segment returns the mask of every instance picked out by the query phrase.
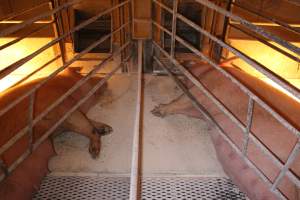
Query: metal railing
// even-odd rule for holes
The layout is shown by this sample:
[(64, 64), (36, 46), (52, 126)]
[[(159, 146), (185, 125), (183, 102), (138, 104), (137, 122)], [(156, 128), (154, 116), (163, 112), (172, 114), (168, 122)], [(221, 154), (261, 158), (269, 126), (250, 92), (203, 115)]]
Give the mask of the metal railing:
[[(290, 166), (299, 154), (300, 150), (300, 133), (299, 129), (281, 115), (267, 103), (253, 92), (237, 79), (209, 57), (178, 36), (174, 30), (178, 19), (185, 23), (227, 50), (240, 58), (257, 70), (291, 93), (296, 98), (300, 101), (300, 94), (299, 90), (282, 78), (264, 66), (242, 52), (216, 37), (198, 25), (181, 14), (177, 12), (178, 2), (175, 0), (172, 9), (158, 0), (152, 0), (155, 6), (159, 7), (173, 15), (172, 24), (172, 31), (170, 31), (153, 19), (152, 23), (156, 30), (168, 34), (171, 38), (171, 50), (169, 54), (158, 42), (153, 40), (154, 47), (175, 66), (223, 112), (229, 118), (244, 132), (244, 141), (242, 150), (228, 137), (225, 131), (209, 113), (171, 71), (166, 65), (161, 62), (159, 58), (154, 55), (154, 61), (166, 71), (183, 91), (192, 102), (193, 105), (216, 127), (220, 134), (230, 145), (235, 151), (259, 176), (269, 187), (272, 192), (280, 199), (287, 199), (279, 190), (278, 187), (284, 176), (287, 176), (299, 189), (300, 185), (300, 181), (298, 177), (290, 171)], [(249, 96), (249, 100), (247, 114), (246, 125), (245, 125), (223, 105), (221, 101), (214, 96), (199, 80), (182, 65), (177, 61), (174, 54), (176, 41), (184, 46), (201, 59), (205, 61), (229, 79), (245, 93)], [(298, 138), (296, 143), (289, 155), (287, 161), (283, 163), (259, 140), (252, 134), (250, 129), (252, 124), (254, 103), (256, 103), (268, 112), (286, 128)], [(239, 22), (243, 26), (261, 36), (273, 41), (300, 56), (300, 48), (272, 34), (244, 19), (207, 0), (194, 0), (203, 6), (212, 9), (229, 18)], [(250, 140), (280, 169), (280, 174), (276, 177), (274, 182), (271, 182), (265, 174), (251, 161), (247, 157), (248, 144)]]
[[(26, 151), (8, 167), (3, 159), (0, 159), (0, 170), (4, 172), (0, 175), (0, 181), (4, 180), (20, 163), (24, 160), (44, 141), (45, 141), (54, 130), (77, 109), (92, 95), (113, 75), (120, 69), (122, 68), (124, 63), (128, 62), (131, 57), (131, 54), (126, 55), (121, 61), (121, 63), (110, 72), (105, 75), (96, 85), (69, 110), (40, 138), (33, 142), (33, 127), (39, 122), (50, 112), (57, 106), (67, 98), (76, 90), (84, 84), (94, 75), (105, 66), (116, 56), (127, 50), (132, 45), (131, 38), (127, 41), (123, 41), (120, 47), (98, 64), (94, 65), (92, 70), (85, 76), (81, 79), (66, 92), (36, 117), (34, 115), (35, 95), (37, 91), (51, 79), (95, 48), (105, 41), (121, 31), (126, 32), (126, 30), (131, 31), (131, 17), (130, 15), (128, 21), (124, 20), (117, 29), (112, 29), (110, 34), (105, 35), (91, 44), (71, 59), (63, 62), (63, 65), (57, 69), (36, 85), (31, 89), (14, 100), (8, 105), (0, 111), (0, 116), (2, 116), (8, 112), (26, 98), (29, 98), (28, 122), (26, 126), (12, 137), (5, 144), (0, 147), (0, 157), (11, 147), (24, 136), (28, 133), (29, 139), (29, 145)], [(58, 36), (53, 40), (34, 52), (0, 71), (0, 80), (9, 74), (37, 56), (41, 53), (75, 32), (80, 30), (90, 24), (94, 22), (99, 18), (127, 5), (131, 4), (131, 0), (125, 0), (118, 4), (114, 5), (110, 8), (103, 11), (74, 27), (69, 30), (68, 32)], [(19, 24), (10, 27), (0, 32), (0, 37), (4, 37), (23, 29), (37, 21), (46, 17), (57, 16), (61, 16), (56, 14), (84, 0), (74, 0), (66, 3), (42, 14), (25, 21)], [(28, 34), (20, 37), (10, 43), (1, 46), (1, 50), (6, 48), (28, 37)], [(35, 73), (36, 71), (31, 73), (20, 81), (23, 81)], [(15, 17), (15, 15), (12, 15), (8, 18)], [(132, 6), (128, 6), (129, 10)], [(49, 62), (53, 62), (52, 58)], [(128, 34), (131, 35), (130, 31)], [(24, 13), (25, 11), (20, 12)]]

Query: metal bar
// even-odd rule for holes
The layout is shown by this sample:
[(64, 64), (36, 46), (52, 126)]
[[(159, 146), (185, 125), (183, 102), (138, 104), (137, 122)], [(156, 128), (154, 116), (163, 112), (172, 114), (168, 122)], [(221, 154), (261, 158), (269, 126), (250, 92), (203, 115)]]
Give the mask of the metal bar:
[(82, 1), (84, 0), (72, 0), (52, 10), (46, 12), (31, 19), (24, 21), (23, 23), (12, 26), (0, 32), (0, 37), (4, 37), (10, 34), (14, 33), (19, 30), (29, 25), (30, 25), (36, 21), (37, 21), (44, 18), (48, 17), (60, 11), (69, 7)]
[(33, 34), (38, 32), (45, 28), (46, 28), (50, 25), (54, 23), (54, 21), (53, 21), (50, 23), (44, 24), (41, 26), (28, 33), (23, 34), (22, 36), (16, 39), (5, 44), (1, 46), (0, 45), (0, 50), (2, 50), (17, 43), (22, 40), (28, 37)]
[[(40, 87), (44, 84), (51, 78), (57, 74), (64, 69), (73, 62), (77, 60), (78, 60), (78, 58), (84, 55), (89, 51), (94, 48), (107, 39), (114, 33), (118, 31), (120, 29), (128, 25), (129, 22), (128, 22), (112, 33), (107, 35), (103, 37), (99, 40), (94, 43), (89, 47), (82, 52), (78, 54), (72, 59), (62, 67), (57, 70), (45, 79), (38, 84), (31, 90), (22, 96), (23, 97), (24, 95), (24, 98), (33, 93)], [(73, 87), (57, 100), (38, 116), (33, 120), (33, 126), (49, 113), (52, 109), (58, 105), (70, 94), (83, 84), (85, 82), (79, 81)], [(2, 146), (0, 148), (0, 155), (4, 152), (23, 136), (28, 130), (29, 126), (27, 126), (21, 130), (6, 143)], [(12, 103), (14, 104), (19, 101), (16, 101)], [(105, 63), (107, 59), (102, 62)], [(112, 54), (109, 58), (111, 57), (112, 59)]]
[(246, 130), (244, 132), (244, 140), (243, 149), (243, 153), (246, 157), (247, 153), (248, 146), (249, 140), (249, 135), (251, 130), (253, 115), (254, 105), (254, 101), (250, 96), (249, 98), (248, 107), (247, 116), (247, 120), (246, 125), (247, 123)]
[[(241, 58), (250, 65), (260, 72), (265, 75), (273, 81), (288, 91), (298, 99), (300, 100), (300, 94), (299, 90), (292, 85), (281, 77), (271, 71), (267, 68), (248, 56), (242, 52), (222, 41), (205, 30), (193, 22), (182, 15), (178, 13), (177, 16), (178, 18), (196, 30), (200, 32), (207, 37), (216, 42), (224, 48), (228, 49), (230, 51)], [(158, 3), (159, 5), (163, 5), (162, 3)], [(167, 8), (164, 4), (163, 8)], [(165, 10), (170, 11), (170, 8)], [(152, 1), (157, 2), (157, 0)]]
[(182, 15), (178, 13), (178, 18), (206, 36), (210, 38), (216, 42), (223, 47), (227, 49), (244, 60), (246, 62), (258, 71), (265, 75), (269, 78), (288, 91), (298, 99), (300, 100), (300, 94), (299, 90), (282, 78), (267, 68), (248, 56), (242, 52), (215, 37), (211, 35), (206, 31), (202, 28), (193, 22)]
[[(282, 124), (290, 131), (298, 137), (300, 137), (300, 131), (295, 127), (288, 121), (275, 111), (275, 110), (262, 100), (262, 99), (252, 92), (238, 80), (232, 75), (221, 67), (216, 63), (206, 56), (201, 52), (189, 44), (179, 37), (177, 36), (176, 38), (181, 44), (185, 46), (194, 53), (209, 64), (219, 71), (226, 77), (228, 78), (234, 83), (244, 92), (248, 95), (252, 97), (256, 102), (266, 110), (276, 119)], [(166, 29), (155, 22), (153, 20), (153, 24), (170, 35), (171, 35), (171, 32)]]
[(12, 13), (8, 15), (4, 16), (4, 18), (0, 19), (0, 23), (1, 21), (5, 21), (10, 20), (18, 16), (20, 16), (26, 13), (36, 9), (45, 5), (49, 3), (50, 2), (44, 2), (40, 4), (32, 7), (28, 9), (24, 9), (21, 11), (17, 13)]
[(6, 177), (9, 175), (8, 169), (3, 159), (0, 159), (0, 169), (3, 173), (5, 178)]
[(173, 10), (172, 14), (173, 13), (172, 23), (172, 27), (171, 44), (171, 51), (170, 53), (173, 58), (174, 58), (175, 54), (176, 38), (175, 40), (177, 28), (177, 18), (178, 4), (178, 0), (173, 0)]
[[(52, 132), (68, 117), (77, 109), (92, 95), (116, 72), (121, 68), (121, 65), (120, 65), (113, 70), (113, 71), (108, 74), (98, 83), (94, 86), (92, 90), (90, 90), (84, 98), (83, 98), (74, 106), (57, 122), (40, 138), (39, 139), (33, 146), (33, 150), (36, 150), (41, 143), (47, 139)], [(28, 150), (20, 157), (9, 167), (8, 171), (11, 172), (24, 160), (30, 155), (30, 152)], [(100, 64), (93, 66), (98, 70), (94, 70), (97, 71), (102, 67), (100, 66), (104, 66), (103, 62), (102, 61)], [(0, 176), (0, 181), (2, 181), (5, 177), (6, 176)], [(130, 43), (128, 43), (123, 46), (126, 46)], [(118, 53), (120, 53), (120, 50), (118, 50)], [(90, 75), (86, 75), (89, 76), (91, 76), (91, 72)], [(129, 56), (128, 60), (130, 58)], [(104, 63), (107, 64), (107, 63), (108, 62)]]
[(29, 150), (32, 154), (33, 144), (33, 125), (34, 111), (35, 95), (35, 93), (33, 93), (30, 95), (29, 104), (28, 121), (29, 131), (28, 135), (29, 135)]
[(252, 37), (257, 40), (271, 48), (284, 55), (297, 62), (300, 62), (300, 59), (297, 57), (289, 53), (278, 47), (267, 41), (252, 33), (242, 29), (242, 28), (237, 26), (233, 24), (230, 24), (230, 26), (234, 28), (251, 37)]
[[(59, 37), (64, 34), (62, 22), (61, 12), (58, 13), (56, 13), (53, 15), (55, 23), (55, 27), (58, 38)], [(64, 41), (64, 39), (60, 40), (59, 39), (59, 44), (60, 52), (62, 56), (61, 56), (63, 64), (65, 63), (67, 58), (66, 57), (66, 51)], [(59, 6), (58, 2), (54, 0), (50, 0), (51, 5), (51, 9), (52, 9)]]
[(225, 10), (224, 8), (220, 7), (213, 3), (208, 0), (194, 0), (197, 2), (226, 16), (229, 17), (234, 20), (239, 22), (251, 30), (263, 36), (268, 39), (273, 41), (288, 49), (293, 52), (299, 55), (300, 55), (300, 48), (281, 38), (264, 30), (263, 28), (259, 27), (244, 19), (232, 13)]
[[(207, 111), (197, 100), (181, 82), (173, 75), (169, 69), (165, 66), (155, 57), (154, 58), (154, 59), (160, 66), (166, 70), (169, 75), (174, 81), (182, 90), (187, 97), (191, 100), (191, 102), (196, 109), (203, 114), (204, 117), (211, 123), (212, 123), (223, 138), (235, 151), (248, 165), (248, 166), (256, 172), (268, 186), (271, 189), (272, 185), (268, 178), (249, 160), (243, 155), (239, 149), (231, 140), (226, 134), (224, 130), (222, 128)], [(277, 189), (273, 191), (272, 191), (275, 195), (281, 199), (286, 199)], [(159, 44), (155, 44), (156, 46)]]
[(137, 200), (139, 196), (139, 184), (140, 182), (139, 177), (140, 169), (139, 171), (140, 163), (140, 152), (139, 154), (140, 148), (140, 136), (141, 132), (140, 131), (141, 126), (140, 124), (141, 120), (141, 116), (142, 94), (142, 78), (143, 48), (143, 41), (139, 39), (138, 44), (138, 81), (137, 96), (136, 109), (134, 127), (133, 141), (132, 150), (131, 171), (130, 182), (130, 195), (129, 199), (132, 200)]
[[(249, 137), (249, 139), (253, 141), (262, 152), (270, 158), (273, 162), (279, 169), (280, 171), (283, 167), (283, 165), (281, 161), (279, 161), (277, 157), (266, 148), (266, 146), (259, 140), (250, 132)], [(300, 187), (300, 182), (299, 178), (297, 178), (294, 174), (289, 171), (287, 173), (288, 178), (294, 182), (297, 187)]]
[(11, 86), (9, 88), (15, 87), (15, 86), (20, 84), (28, 79), (33, 75), (43, 69), (56, 60), (62, 56), (60, 55), (58, 55), (46, 63), (44, 64), (39, 68), (35, 70), (34, 71), (27, 75), (23, 78), (22, 79), (15, 83)]
[[(35, 143), (33, 148), (34, 150), (47, 138), (48, 138), (51, 133), (64, 121), (76, 110), (92, 95), (105, 83), (106, 83), (108, 79), (118, 71), (122, 66), (120, 63), (114, 70), (107, 74), (106, 75), (105, 77), (90, 90), (84, 98), (83, 98), (71, 109), (54, 125), (53, 125), (51, 129), (50, 129)], [(93, 72), (88, 74), (92, 74), (86, 76), (90, 76), (96, 73), (102, 67), (110, 61), (113, 57), (111, 55), (109, 60), (106, 60), (105, 64), (103, 64), (104, 62), (101, 63), (93, 67), (98, 70), (93, 70)], [(128, 43), (123, 46), (126, 46), (130, 43)], [(119, 52), (118, 55), (120, 52), (119, 50)]]
[(263, 18), (269, 21), (281, 26), (281, 27), (285, 27), (284, 28), (297, 34), (300, 34), (300, 31), (296, 29), (288, 24), (280, 20), (273, 18), (272, 17), (267, 15), (263, 15), (263, 14), (248, 7), (244, 6), (239, 3), (234, 2), (232, 3), (235, 7), (236, 6), (248, 12), (249, 13), (251, 13)]
[[(223, 16), (225, 17), (224, 22), (222, 34), (222, 39), (225, 43), (227, 33), (228, 31), (228, 26), (230, 23), (229, 24), (229, 20), (230, 22), (229, 17)], [(232, 7), (233, 1), (234, 0), (228, 0), (226, 7), (226, 10), (230, 12)]]
[(106, 10), (96, 15), (81, 23), (75, 27), (70, 30), (69, 32), (64, 34), (48, 43), (36, 51), (29, 55), (14, 63), (0, 71), (0, 79), (1, 79), (9, 74), (27, 62), (47, 49), (61, 40), (66, 37), (79, 30), (95, 21), (100, 17), (108, 13), (109, 13), (113, 10), (122, 6), (123, 6), (129, 2), (129, 0), (128, 0), (124, 2)]
[[(182, 73), (194, 84), (212, 101), (216, 104), (216, 106), (226, 114), (242, 131), (246, 131), (246, 127), (244, 125), (233, 113), (229, 111), (227, 107), (210, 92), (197, 78), (182, 65), (177, 61), (175, 60), (171, 62), (179, 68)], [(164, 55), (169, 59), (171, 59), (171, 56), (168, 56)]]
[[(7, 169), (7, 173), (9, 174), (15, 169), (16, 169), (17, 166), (26, 158), (30, 155), (30, 151), (28, 150), (26, 150), (11, 166)], [(0, 178), (0, 183), (5, 177), (5, 175), (1, 175)]]
[(285, 1), (297, 6), (300, 6), (300, 1), (298, 0), (285, 0)]
[(173, 10), (169, 8), (169, 7), (162, 3), (157, 0), (153, 0), (154, 4), (155, 3), (166, 10), (170, 13), (172, 14), (173, 12)]
[[(185, 46), (202, 59), (209, 63), (211, 65), (232, 81), (234, 83), (243, 91), (250, 96), (266, 110), (273, 115), (273, 117), (279, 121), (282, 124), (290, 131), (298, 137), (300, 137), (300, 132), (298, 129), (285, 119), (279, 114), (271, 107), (260, 98), (252, 92), (245, 86), (232, 75), (206, 56), (201, 52), (185, 41), (179, 37), (177, 36), (176, 38), (179, 42)], [(152, 23), (155, 25), (166, 32), (170, 34), (170, 31), (166, 30), (165, 28), (154, 22)]]
[(111, 34), (113, 34), (115, 33), (129, 24), (131, 23), (129, 22), (116, 29), (113, 33), (112, 33), (108, 35), (101, 38), (97, 41), (92, 44), (84, 50), (75, 56), (61, 67), (48, 76), (45, 80), (42, 81), (33, 88), (26, 93), (21, 96), (17, 99), (13, 101), (10, 105), (8, 105), (3, 109), (0, 112), (0, 116), (1, 116), (16, 105), (17, 104), (19, 103), (30, 94), (39, 88), (43, 85), (50, 79), (52, 78), (60, 72), (62, 71), (70, 65), (90, 51), (105, 40), (109, 38)]
[[(265, 146), (264, 144), (263, 144), (252, 135), (250, 131), (249, 132), (249, 138), (258, 146), (261, 151), (265, 153), (278, 168), (281, 169), (283, 168), (283, 164), (279, 161), (277, 157), (272, 154)], [(180, 64), (176, 59), (172, 59), (167, 52), (160, 47), (156, 42), (153, 42), (156, 47), (164, 54), (164, 56), (171, 60), (172, 63), (180, 69), (183, 67), (179, 68)], [(288, 171), (288, 176), (296, 185), (300, 187), (300, 182), (296, 177), (295, 175), (289, 172)], [(200, 82), (197, 80), (195, 81), (194, 78), (190, 77), (192, 76), (186, 76), (190, 79), (189, 80), (193, 82), (195, 84), (199, 85), (197, 82)], [(224, 113), (225, 114), (230, 118), (230, 114), (229, 116), (228, 113), (225, 112), (225, 109), (221, 109)], [(201, 87), (198, 88), (202, 90), (202, 92), (204, 92)], [(216, 100), (214, 100), (213, 101), (216, 105)], [(255, 98), (251, 97), (252, 100), (255, 100), (253, 99)], [(235, 123), (236, 123), (234, 120), (232, 121)], [(250, 107), (251, 109), (251, 104)], [(215, 98), (214, 96), (213, 98)]]
[[(273, 190), (274, 191), (277, 187), (280, 182), (286, 174), (292, 164), (299, 154), (300, 150), (300, 139), (298, 139), (298, 141), (296, 145), (294, 147), (288, 158), (288, 159), (283, 168), (282, 168), (280, 173), (275, 180), (272, 186), (271, 190)], [(298, 187), (299, 189), (299, 186)]]

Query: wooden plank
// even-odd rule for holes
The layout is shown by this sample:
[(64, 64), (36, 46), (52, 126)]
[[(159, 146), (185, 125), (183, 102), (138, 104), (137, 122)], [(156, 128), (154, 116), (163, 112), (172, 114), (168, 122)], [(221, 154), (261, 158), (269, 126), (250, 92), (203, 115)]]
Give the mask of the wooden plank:
[(152, 34), (150, 33), (152, 32), (151, 25), (151, 0), (133, 0), (132, 10), (133, 12), (133, 18), (135, 21), (133, 24), (133, 38), (136, 39), (151, 39)]

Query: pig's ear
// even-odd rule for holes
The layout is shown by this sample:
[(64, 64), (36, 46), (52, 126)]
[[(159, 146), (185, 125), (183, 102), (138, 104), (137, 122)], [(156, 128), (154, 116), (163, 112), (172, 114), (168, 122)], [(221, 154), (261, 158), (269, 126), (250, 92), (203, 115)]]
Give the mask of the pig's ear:
[(69, 70), (76, 73), (80, 73), (82, 71), (83, 67), (71, 67), (67, 69), (69, 69)]

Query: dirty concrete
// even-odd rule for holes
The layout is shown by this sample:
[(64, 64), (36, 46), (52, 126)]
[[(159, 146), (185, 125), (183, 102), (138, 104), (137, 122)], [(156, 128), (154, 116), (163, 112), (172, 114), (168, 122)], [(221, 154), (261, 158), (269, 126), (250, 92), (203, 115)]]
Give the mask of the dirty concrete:
[[(208, 127), (205, 121), (198, 119), (189, 118), (182, 115), (176, 115), (164, 118), (158, 118), (152, 115), (150, 111), (159, 103), (167, 103), (182, 93), (169, 78), (164, 76), (158, 76), (146, 75), (144, 83), (143, 128), (142, 138), (143, 144), (142, 165), (143, 173), (148, 175), (155, 174), (167, 174), (207, 176), (224, 177), (225, 175), (217, 159), (213, 145), (208, 134)], [(100, 158), (93, 160), (88, 153), (88, 140), (74, 133), (65, 133), (55, 138), (55, 148), (58, 154), (49, 163), (50, 170), (54, 173), (62, 172), (112, 174), (130, 174), (131, 150), (135, 110), (136, 89), (137, 89), (136, 75), (116, 74), (109, 82), (109, 89), (98, 103), (87, 115), (93, 119), (109, 124), (114, 128), (113, 134), (103, 137)]]

